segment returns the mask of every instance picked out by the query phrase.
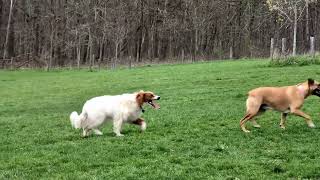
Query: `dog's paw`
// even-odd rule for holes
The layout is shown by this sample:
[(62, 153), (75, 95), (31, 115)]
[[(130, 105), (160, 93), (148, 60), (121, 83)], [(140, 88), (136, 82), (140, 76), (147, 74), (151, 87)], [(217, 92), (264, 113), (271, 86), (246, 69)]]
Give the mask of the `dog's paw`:
[(280, 128), (284, 130), (287, 128), (285, 126), (280, 124)]
[(145, 122), (141, 122), (143, 123), (141, 124), (140, 128), (142, 132), (145, 131), (147, 126)]
[(313, 124), (309, 124), (308, 127), (311, 128), (315, 128), (316, 126), (312, 123)]
[(123, 137), (125, 135), (121, 134), (116, 134), (117, 137)]
[(260, 128), (262, 127), (258, 124), (252, 125), (256, 128)]
[(94, 132), (95, 134), (100, 136), (104, 134), (99, 130), (95, 129)]

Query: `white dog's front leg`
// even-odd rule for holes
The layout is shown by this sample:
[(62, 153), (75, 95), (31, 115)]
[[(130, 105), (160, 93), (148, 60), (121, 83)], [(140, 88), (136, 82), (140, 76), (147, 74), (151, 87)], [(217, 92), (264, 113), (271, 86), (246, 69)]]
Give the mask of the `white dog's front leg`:
[(125, 136), (122, 134), (121, 133), (123, 122), (123, 120), (119, 118), (120, 119), (114, 119), (113, 124), (113, 131), (116, 135), (117, 136)]
[(141, 131), (145, 131), (147, 126), (146, 122), (144, 121), (142, 121), (141, 124), (140, 129), (141, 127)]
[(90, 129), (85, 129), (84, 127), (83, 131), (83, 135), (81, 136), (85, 137), (89, 136), (91, 131)]

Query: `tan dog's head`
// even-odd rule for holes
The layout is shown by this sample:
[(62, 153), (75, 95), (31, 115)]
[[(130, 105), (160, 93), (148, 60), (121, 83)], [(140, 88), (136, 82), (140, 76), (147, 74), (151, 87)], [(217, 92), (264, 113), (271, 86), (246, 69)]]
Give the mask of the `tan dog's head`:
[(145, 103), (149, 104), (152, 108), (157, 109), (161, 108), (160, 107), (156, 102), (155, 104), (155, 100), (159, 100), (160, 98), (161, 97), (154, 94), (154, 93), (149, 91), (145, 92), (141, 90), (141, 91), (137, 93), (136, 99), (139, 106), (141, 106)]
[(315, 95), (319, 97), (320, 97), (320, 86), (319, 82), (318, 82), (314, 80), (309, 78), (307, 84), (308, 82), (309, 92), (312, 94), (310, 95)]

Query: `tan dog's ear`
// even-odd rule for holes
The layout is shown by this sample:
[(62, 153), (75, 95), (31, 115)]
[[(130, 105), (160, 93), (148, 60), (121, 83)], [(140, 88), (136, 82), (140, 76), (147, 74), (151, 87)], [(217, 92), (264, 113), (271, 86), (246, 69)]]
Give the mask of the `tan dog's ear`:
[(309, 87), (313, 85), (314, 84), (314, 80), (310, 78), (309, 77), (308, 82)]

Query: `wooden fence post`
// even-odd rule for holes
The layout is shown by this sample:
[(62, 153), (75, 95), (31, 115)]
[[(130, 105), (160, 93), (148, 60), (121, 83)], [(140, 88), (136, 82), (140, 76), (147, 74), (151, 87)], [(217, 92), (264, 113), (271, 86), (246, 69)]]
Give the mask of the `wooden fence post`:
[(132, 67), (132, 58), (133, 57), (129, 56), (129, 69), (133, 68)]
[(310, 39), (310, 53), (314, 58), (315, 54), (315, 38), (311, 36)]
[(92, 67), (94, 66), (94, 62), (95, 56), (93, 53), (92, 57), (90, 54), (89, 57), (90, 55), (89, 60), (89, 71), (92, 72)]
[(233, 48), (234, 47), (230, 46), (229, 53), (229, 59), (233, 59)]
[(270, 58), (273, 59), (274, 47), (274, 38), (271, 38), (270, 51)]
[(11, 57), (10, 64), (10, 69), (13, 70), (13, 57)]
[(185, 56), (184, 48), (182, 48), (181, 54), (182, 58), (181, 56), (182, 60), (182, 64), (183, 62), (184, 64)]
[(284, 58), (286, 55), (286, 38), (282, 38), (282, 44), (281, 53)]

